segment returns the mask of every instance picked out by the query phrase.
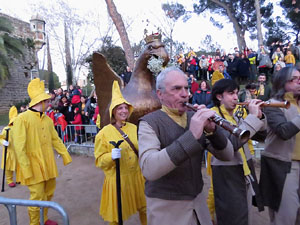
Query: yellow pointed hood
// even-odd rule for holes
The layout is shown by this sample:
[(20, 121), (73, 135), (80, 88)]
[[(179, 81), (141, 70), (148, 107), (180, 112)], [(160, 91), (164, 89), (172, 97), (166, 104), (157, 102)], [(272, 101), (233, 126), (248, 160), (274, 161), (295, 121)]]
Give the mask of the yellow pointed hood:
[(129, 107), (129, 118), (133, 111), (133, 107), (130, 103), (126, 101), (121, 93), (120, 88), (118, 83), (119, 82), (115, 80), (113, 83), (112, 92), (112, 98), (110, 108), (109, 106), (110, 120), (112, 117), (112, 112), (115, 107), (123, 103), (126, 103)]
[(30, 104), (29, 102), (29, 107), (31, 107), (39, 103), (40, 102), (51, 98), (51, 96), (45, 93), (45, 91), (44, 82), (39, 79), (40, 78), (36, 78), (32, 80), (31, 81), (28, 85), (27, 92), (28, 90), (28, 94), (31, 100)]
[(17, 108), (14, 106), (12, 106), (9, 111), (9, 125), (11, 125), (17, 116), (18, 114)]

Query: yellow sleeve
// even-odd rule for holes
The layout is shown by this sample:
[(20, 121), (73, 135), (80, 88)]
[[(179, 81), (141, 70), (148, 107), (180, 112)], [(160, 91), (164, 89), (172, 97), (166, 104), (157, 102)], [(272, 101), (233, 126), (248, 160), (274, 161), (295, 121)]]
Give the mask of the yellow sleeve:
[(103, 129), (96, 135), (95, 144), (95, 148), (94, 152), (95, 160), (95, 165), (103, 170), (108, 170), (114, 166), (115, 166), (115, 164), (111, 156), (111, 150), (113, 147), (108, 141), (105, 134), (103, 133), (104, 129)]
[(54, 127), (52, 120), (50, 124), (49, 123), (52, 140), (52, 143), (53, 147), (56, 151), (56, 152), (62, 156), (64, 165), (66, 165), (72, 162), (72, 159), (70, 155), (62, 141), (59, 137), (57, 132)]
[(33, 176), (33, 173), (31, 168), (30, 161), (27, 156), (26, 153), (26, 137), (27, 139), (26, 132), (26, 128), (24, 120), (23, 120), (19, 117), (14, 121), (14, 125), (13, 128), (14, 132), (12, 132), (13, 136), (13, 142), (15, 150), (17, 160), (24, 179), (27, 179)]
[(295, 59), (295, 58), (292, 54), (292, 62), (294, 66), (296, 64)]
[(100, 130), (100, 123), (101, 119), (100, 114), (97, 115), (96, 125)]

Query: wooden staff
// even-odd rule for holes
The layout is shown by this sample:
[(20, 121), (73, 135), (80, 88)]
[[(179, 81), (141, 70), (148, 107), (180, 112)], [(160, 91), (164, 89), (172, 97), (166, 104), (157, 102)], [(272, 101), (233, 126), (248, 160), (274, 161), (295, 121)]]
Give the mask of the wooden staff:
[[(227, 120), (223, 118), (216, 114), (215, 113), (214, 117), (210, 118), (215, 123), (231, 133), (241, 139), (242, 143), (246, 143), (249, 139), (250, 135), (250, 131), (246, 130), (243, 130), (239, 128), (238, 127)], [(197, 111), (197, 109), (191, 104), (186, 102), (186, 103), (183, 104), (194, 111)]]
[[(259, 106), (264, 107), (276, 107), (288, 109), (290, 107), (290, 103), (289, 101), (277, 102), (266, 101), (261, 105)], [(240, 105), (243, 106), (243, 105), (248, 106), (249, 104), (249, 102), (241, 102), (236, 105)]]
[[(4, 155), (4, 161), (3, 172), (2, 187), (1, 192), (4, 192), (5, 174), (6, 168), (7, 150), (8, 146), (5, 146)], [(9, 132), (10, 128), (7, 128), (6, 131), (6, 141), (8, 141), (9, 137)]]
[[(123, 225), (122, 212), (121, 194), (121, 187), (120, 170), (120, 163), (119, 159), (115, 159), (116, 167), (116, 179), (117, 197), (118, 215), (118, 223), (119, 225)], [(108, 142), (111, 144), (117, 149), (124, 140), (119, 140), (117, 143), (113, 141)]]

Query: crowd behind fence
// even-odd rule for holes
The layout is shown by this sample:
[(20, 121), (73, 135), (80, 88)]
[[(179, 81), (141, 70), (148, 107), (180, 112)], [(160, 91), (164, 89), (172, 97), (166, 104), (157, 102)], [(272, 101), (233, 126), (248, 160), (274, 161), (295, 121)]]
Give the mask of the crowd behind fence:
[(95, 125), (68, 125), (65, 127), (61, 127), (63, 126), (59, 125), (55, 127), (57, 131), (59, 136), (60, 137), (67, 148), (68, 149), (72, 146), (93, 147), (94, 147), (94, 143), (95, 137), (99, 130), (97, 126)]

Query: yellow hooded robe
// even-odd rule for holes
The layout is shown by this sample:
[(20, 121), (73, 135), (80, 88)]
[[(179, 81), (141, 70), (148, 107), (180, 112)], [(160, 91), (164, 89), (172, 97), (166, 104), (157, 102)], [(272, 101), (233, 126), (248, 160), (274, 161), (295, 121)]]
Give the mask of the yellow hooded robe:
[[(117, 192), (116, 187), (116, 174), (115, 161), (112, 160), (111, 151), (114, 147), (113, 145), (108, 142), (112, 141), (117, 142), (120, 140), (124, 140), (120, 146), (121, 150), (120, 166), (121, 186), (122, 212), (123, 220), (127, 220), (132, 215), (136, 213), (141, 208), (146, 206), (146, 202), (144, 192), (144, 185), (145, 181), (140, 169), (138, 162), (138, 158), (133, 150), (128, 143), (124, 139), (117, 129), (111, 124), (109, 124), (101, 129), (96, 137), (94, 154), (95, 158), (95, 165), (103, 170), (105, 178), (102, 190), (102, 194), (100, 206), (100, 214), (105, 221), (114, 222), (118, 222)], [(117, 81), (113, 82), (112, 99), (111, 105), (109, 109), (110, 114), (110, 118), (112, 118), (112, 112), (115, 107), (125, 102), (129, 107), (129, 117), (133, 110), (133, 107), (123, 98)], [(127, 134), (129, 138), (137, 150), (138, 148), (137, 133), (137, 126), (131, 123), (127, 122), (121, 128), (125, 134)]]
[[(12, 106), (9, 111), (9, 122), (8, 126), (4, 127), (0, 136), (0, 143), (3, 144), (3, 143), (6, 139), (7, 131), (9, 132), (9, 138), (8, 137), (9, 146), (7, 147), (6, 164), (6, 171), (16, 171), (16, 160), (15, 153), (13, 145), (11, 129), (13, 125), (13, 121), (14, 121), (18, 114), (17, 109), (15, 106)], [(3, 170), (4, 166), (4, 160), (5, 146), (3, 146), (2, 156), (1, 167)], [(8, 179), (12, 179), (12, 173), (10, 178), (7, 172), (6, 177)], [(14, 181), (12, 180), (8, 181), (7, 179), (7, 183), (10, 183)]]
[[(14, 121), (13, 134), (13, 139), (16, 156), (18, 163), (18, 168), (20, 168), (21, 185), (30, 185), (37, 184), (41, 182), (49, 180), (58, 176), (58, 172), (53, 148), (61, 155), (64, 165), (69, 164), (72, 160), (65, 146), (59, 137), (57, 132), (50, 117), (49, 117), (43, 113), (33, 111), (29, 109), (25, 112), (20, 114)], [(35, 105), (42, 101), (50, 98), (51, 97), (44, 92), (44, 83), (37, 78), (31, 81), (28, 86), (28, 93), (31, 99), (30, 107)]]

